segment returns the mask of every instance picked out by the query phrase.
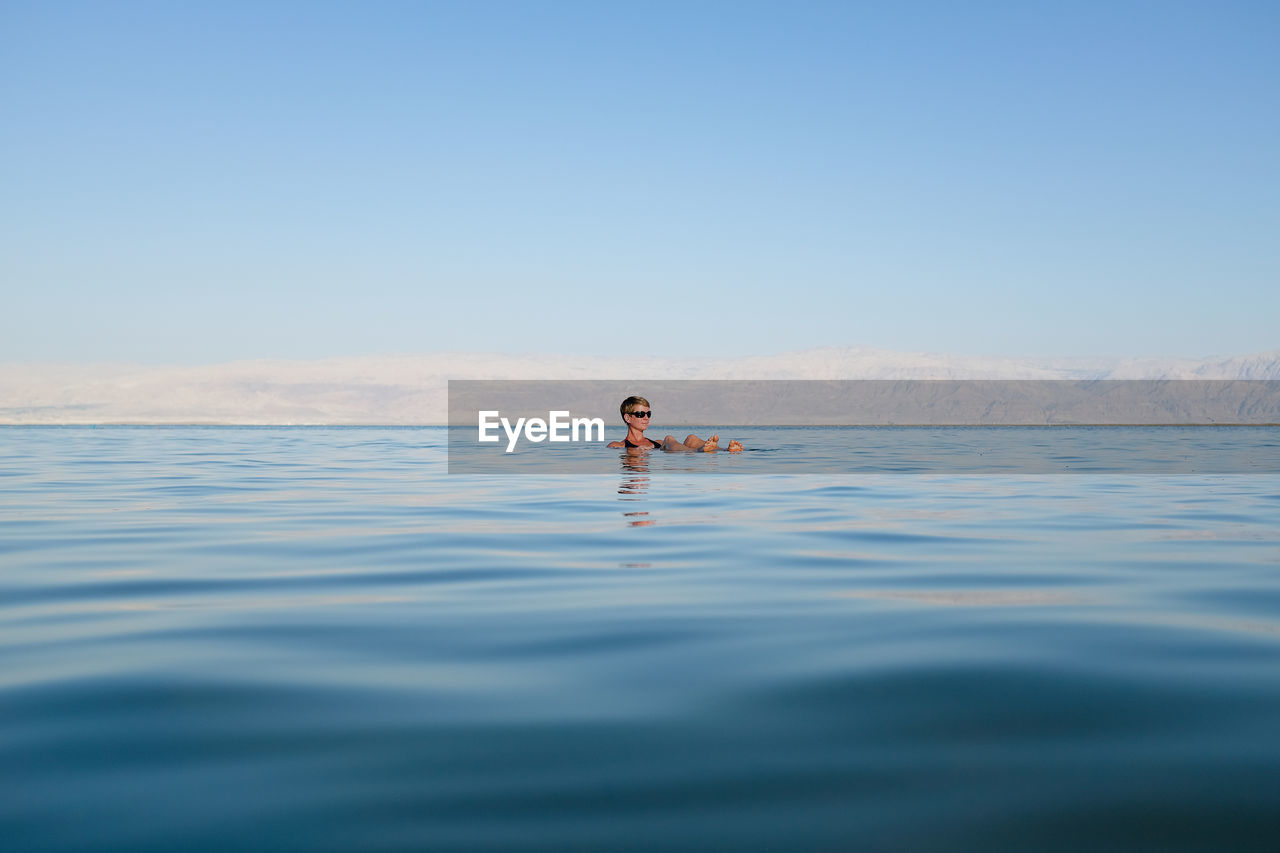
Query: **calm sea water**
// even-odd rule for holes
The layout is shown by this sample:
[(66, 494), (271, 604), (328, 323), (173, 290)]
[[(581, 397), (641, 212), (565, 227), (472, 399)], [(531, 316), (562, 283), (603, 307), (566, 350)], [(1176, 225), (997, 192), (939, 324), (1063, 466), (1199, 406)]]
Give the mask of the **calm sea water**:
[[(1050, 476), (825, 475), (817, 463), (842, 436), (840, 430), (732, 432), (761, 453), (785, 444), (803, 473), (753, 473), (751, 458), (655, 455), (641, 461), (598, 448), (599, 474), (569, 477), (448, 475), (443, 429), (0, 428), (0, 845), (2, 849), (437, 849), (441, 850), (1274, 849), (1280, 829), (1280, 475), (1151, 476), (1116, 470)], [(1161, 437), (1147, 428), (1108, 434), (1140, 455)], [(1275, 446), (1280, 429), (1222, 438)]]

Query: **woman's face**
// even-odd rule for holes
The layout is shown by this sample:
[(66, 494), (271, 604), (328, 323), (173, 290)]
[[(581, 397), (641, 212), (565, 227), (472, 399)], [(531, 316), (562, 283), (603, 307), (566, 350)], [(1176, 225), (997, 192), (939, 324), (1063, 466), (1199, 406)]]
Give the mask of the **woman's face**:
[(629, 425), (642, 432), (648, 427), (650, 421), (651, 411), (647, 406), (639, 406), (631, 412), (627, 414), (626, 418)]

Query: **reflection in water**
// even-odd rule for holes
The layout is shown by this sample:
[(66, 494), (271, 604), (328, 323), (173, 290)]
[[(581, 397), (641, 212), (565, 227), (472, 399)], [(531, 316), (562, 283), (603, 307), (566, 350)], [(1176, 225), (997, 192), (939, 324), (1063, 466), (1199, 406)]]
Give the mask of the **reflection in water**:
[[(621, 455), (622, 481), (619, 486), (618, 493), (621, 501), (642, 501), (650, 486), (648, 452), (637, 449), (629, 449)], [(649, 511), (632, 511), (623, 513), (630, 527), (651, 526), (656, 522), (649, 518)]]

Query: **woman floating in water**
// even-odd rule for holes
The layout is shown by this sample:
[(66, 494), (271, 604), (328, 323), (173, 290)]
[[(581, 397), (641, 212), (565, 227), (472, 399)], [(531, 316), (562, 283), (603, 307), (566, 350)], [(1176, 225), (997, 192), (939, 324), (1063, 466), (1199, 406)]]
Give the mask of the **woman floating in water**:
[[(713, 452), (719, 449), (719, 435), (713, 435), (705, 441), (694, 434), (690, 434), (682, 443), (673, 436), (668, 434), (663, 441), (655, 441), (644, 436), (644, 431), (648, 428), (652, 412), (650, 404), (644, 397), (630, 396), (620, 404), (620, 412), (624, 421), (628, 426), (628, 433), (623, 441), (609, 443), (608, 448), (632, 448), (647, 449), (654, 448), (672, 451)], [(732, 440), (726, 449), (730, 452), (740, 452), (743, 448), (740, 442)]]

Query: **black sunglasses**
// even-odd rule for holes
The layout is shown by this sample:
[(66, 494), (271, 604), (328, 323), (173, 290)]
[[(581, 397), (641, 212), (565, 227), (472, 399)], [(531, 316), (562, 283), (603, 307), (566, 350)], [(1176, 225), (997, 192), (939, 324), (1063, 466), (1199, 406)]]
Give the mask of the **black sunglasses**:
[(652, 416), (652, 411), (638, 410), (628, 413), (628, 414), (634, 417), (643, 418), (648, 418)]

